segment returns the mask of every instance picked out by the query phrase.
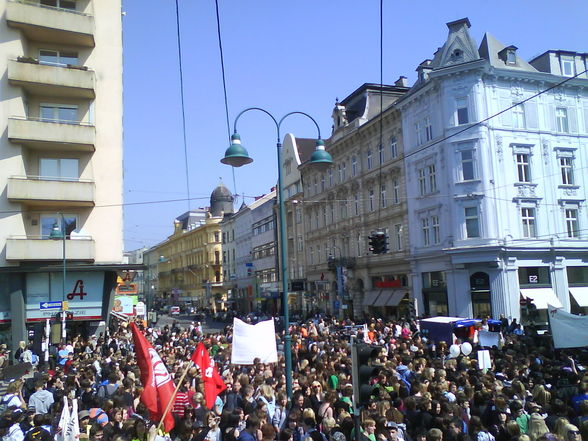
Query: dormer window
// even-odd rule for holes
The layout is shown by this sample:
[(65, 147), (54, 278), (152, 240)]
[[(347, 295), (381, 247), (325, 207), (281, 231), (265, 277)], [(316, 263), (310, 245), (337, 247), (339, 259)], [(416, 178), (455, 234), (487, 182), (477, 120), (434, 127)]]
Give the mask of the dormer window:
[(575, 75), (575, 74), (574, 58), (570, 56), (561, 56), (561, 67), (562, 75), (567, 77), (571, 77)]
[(516, 64), (516, 54), (515, 50), (511, 49), (508, 49), (506, 55), (507, 56), (506, 59), (507, 64), (513, 65)]

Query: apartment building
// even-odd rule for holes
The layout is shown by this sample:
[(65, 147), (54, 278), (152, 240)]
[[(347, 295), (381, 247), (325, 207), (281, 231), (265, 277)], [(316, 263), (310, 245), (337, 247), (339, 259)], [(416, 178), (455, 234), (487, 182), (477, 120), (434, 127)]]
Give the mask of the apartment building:
[[(6, 336), (12, 332), (13, 339), (24, 340), (25, 324), (46, 319), (56, 313), (41, 306), (48, 301), (67, 301), (75, 322), (85, 323), (104, 319), (110, 300), (110, 292), (116, 281), (116, 265), (122, 262), (123, 239), (122, 190), (122, 33), (120, 0), (1, 0), (0, 5), (0, 32), (3, 42), (0, 54), (1, 92), (0, 132), (5, 134), (0, 140), (0, 312), (0, 334)], [(62, 262), (66, 262), (65, 284), (63, 280)]]
[[(300, 168), (303, 183), (304, 229), (306, 261), (305, 272), (314, 308), (343, 316), (360, 317), (373, 313), (394, 317), (408, 314), (410, 293), (407, 230), (402, 128), (400, 114), (393, 104), (407, 92), (406, 78), (402, 77), (393, 86), (382, 86), (374, 84), (364, 84), (342, 101), (336, 103), (333, 113), (333, 133), (326, 143), (326, 148), (333, 158), (333, 165), (324, 174), (303, 163)], [(372, 231), (383, 229), (390, 238), (389, 253), (373, 255), (369, 249), (368, 238)]]
[(550, 50), (528, 62), (521, 58), (515, 45), (503, 43), (487, 32), (479, 47), (470, 35), (468, 18), (448, 23), (447, 39), (434, 55), (419, 65), (417, 82), (397, 104), (401, 112), (406, 154), (406, 173), (412, 283), (420, 314), (428, 315), (481, 316), (488, 315), (547, 322), (547, 304), (585, 313), (588, 306), (588, 220), (586, 204), (588, 179), (588, 97), (587, 54), (568, 51)]
[(221, 223), (226, 216), (230, 216), (233, 211), (233, 195), (221, 182), (213, 191), (210, 198), (210, 207), (192, 210), (179, 216), (174, 221), (174, 231), (168, 238), (147, 251), (144, 258), (148, 271), (147, 278), (152, 288), (152, 295), (158, 298), (158, 302), (174, 305), (189, 303), (201, 308), (207, 308), (213, 311), (224, 310), (227, 292), (223, 285), (223, 263), (222, 258)]

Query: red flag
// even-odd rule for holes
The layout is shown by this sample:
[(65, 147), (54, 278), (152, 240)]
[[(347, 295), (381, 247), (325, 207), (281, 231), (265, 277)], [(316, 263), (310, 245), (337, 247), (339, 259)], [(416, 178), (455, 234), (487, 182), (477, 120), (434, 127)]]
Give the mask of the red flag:
[(190, 359), (200, 368), (204, 384), (206, 405), (208, 409), (213, 409), (216, 398), (220, 393), (226, 389), (226, 385), (219, 374), (213, 360), (212, 361), (207, 350), (203, 343), (201, 341)]
[[(174, 394), (175, 386), (173, 381), (165, 365), (155, 350), (135, 324), (131, 322), (130, 327), (131, 327), (137, 360), (141, 373), (141, 382), (144, 388), (140, 398), (143, 403), (149, 410), (151, 419), (158, 422), (161, 420), (166, 409)], [(164, 425), (166, 432), (170, 432), (174, 426), (174, 419), (170, 410), (165, 418)]]

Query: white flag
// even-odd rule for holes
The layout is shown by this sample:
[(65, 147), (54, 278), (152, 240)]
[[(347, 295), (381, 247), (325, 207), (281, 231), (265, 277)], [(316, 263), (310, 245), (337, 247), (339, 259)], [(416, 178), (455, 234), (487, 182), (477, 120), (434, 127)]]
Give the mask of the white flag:
[[(55, 441), (68, 441), (65, 435), (69, 422), (71, 416), (68, 404), (68, 400), (65, 395), (63, 398), (64, 404), (63, 402), (63, 407), (60, 419), (58, 425), (57, 432), (55, 436)], [(77, 415), (76, 418), (77, 421)]]
[(78, 441), (80, 433), (79, 422), (77, 415), (78, 413), (78, 403), (76, 398), (72, 402), (72, 407), (71, 412), (67, 426), (64, 435), (64, 441)]
[(588, 316), (578, 316), (557, 308), (548, 304), (548, 309), (550, 326), (555, 348), (572, 348), (588, 346)]
[(245, 365), (253, 364), (254, 358), (259, 358), (262, 363), (272, 363), (278, 360), (277, 353), (275, 328), (273, 319), (260, 322), (255, 325), (250, 325), (234, 317), (233, 328), (233, 335), (231, 361), (232, 364)]

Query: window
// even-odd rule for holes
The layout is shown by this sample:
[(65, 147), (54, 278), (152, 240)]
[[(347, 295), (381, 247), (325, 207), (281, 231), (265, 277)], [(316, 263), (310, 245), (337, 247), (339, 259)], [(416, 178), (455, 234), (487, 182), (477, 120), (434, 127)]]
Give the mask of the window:
[(516, 64), (516, 54), (515, 50), (509, 49), (508, 48), (506, 55), (506, 60), (507, 64), (513, 65)]
[(380, 165), (384, 163), (385, 158), (384, 151), (384, 147), (383, 145), (379, 145), (378, 150), (379, 159), (379, 163)]
[[(70, 239), (71, 234), (77, 227), (77, 216), (72, 214), (64, 214), (63, 216), (56, 214), (47, 214), (49, 215), (42, 214), (40, 218), (40, 231), (42, 239), (48, 239), (55, 227), (61, 232), (63, 228), (65, 231), (66, 239)], [(62, 221), (64, 221), (63, 227), (62, 226)]]
[(469, 238), (475, 238), (480, 237), (480, 233), (478, 213), (478, 207), (465, 207), (464, 211), (465, 215), (466, 237)]
[[(295, 211), (295, 215), (296, 223), (298, 224), (302, 222), (302, 209), (300, 208), (296, 208)], [(234, 236), (234, 231), (233, 233), (233, 238)]]
[(516, 159), (518, 178), (518, 182), (531, 182), (530, 169), (530, 154), (524, 154), (518, 153), (520, 154), (516, 154)]
[(374, 211), (374, 191), (375, 190), (371, 189), (369, 191), (369, 210), (370, 212)]
[(323, 175), (321, 175), (320, 183), (321, 187), (321, 191), (325, 191), (325, 176)]
[(303, 251), (303, 240), (302, 236), (299, 235), (297, 238), (297, 251), (299, 251), (299, 252)]
[(433, 215), (432, 217), (431, 215), (431, 220), (433, 236), (433, 243), (435, 244), (439, 244), (440, 242), (440, 229), (439, 218), (437, 215)]
[(340, 163), (338, 166), (339, 182), (340, 183), (342, 183), (344, 179), (343, 176), (343, 171), (342, 166)]
[(531, 238), (536, 237), (536, 227), (535, 208), (523, 207), (521, 210), (521, 218), (523, 230), (523, 237), (527, 238)]
[(45, 179), (62, 180), (78, 180), (79, 176), (78, 159), (56, 158), (40, 158), (40, 177)]
[(390, 156), (392, 159), (397, 157), (398, 156), (397, 145), (397, 139), (394, 135), (390, 140)]
[(347, 216), (347, 200), (345, 200), (340, 202), (340, 217), (341, 219), (345, 219)]
[(565, 209), (565, 218), (567, 233), (568, 238), (578, 238), (579, 236), (578, 209)]
[(74, 105), (60, 104), (44, 103), (40, 105), (39, 116), (41, 121), (67, 123), (78, 123), (78, 107)]
[(430, 117), (426, 117), (424, 121), (425, 131), (426, 140), (427, 142), (432, 140), (433, 138), (432, 126), (431, 124)]
[(359, 196), (360, 195), (356, 194), (354, 196), (354, 213), (357, 217), (359, 214)]
[(327, 225), (327, 208), (325, 207), (323, 207), (323, 226), (326, 227)]
[(429, 246), (430, 244), (430, 232), (429, 219), (425, 217), (421, 219), (421, 227), (423, 243), (423, 246)]
[(427, 193), (426, 180), (424, 167), (420, 169), (418, 169), (418, 174), (419, 192), (421, 196), (426, 194)]
[(524, 103), (517, 103), (513, 103), (514, 107), (512, 108), (513, 124), (513, 128), (526, 128), (525, 110)]
[(561, 67), (562, 75), (567, 77), (571, 77), (575, 75), (574, 57), (561, 57)]
[(400, 202), (400, 190), (399, 183), (398, 179), (394, 179), (393, 182), (393, 200), (394, 204), (399, 204)]
[(353, 177), (357, 176), (358, 172), (358, 166), (357, 157), (353, 155), (351, 160), (352, 162), (352, 175)]
[(422, 125), (420, 121), (418, 122), (416, 122), (414, 126), (415, 130), (415, 138), (416, 144), (417, 146), (422, 144), (423, 142), (423, 140)]
[(334, 223), (336, 221), (335, 212), (335, 206), (333, 202), (331, 205), (330, 203), (330, 211), (331, 223)]
[(386, 188), (385, 184), (382, 184), (380, 190), (380, 203), (382, 208), (386, 208), (387, 204), (386, 195)]
[(434, 164), (427, 166), (427, 167), (429, 186), (429, 192), (432, 193), (437, 191), (436, 178), (436, 166)]
[(75, 52), (62, 51), (54, 50), (41, 49), (39, 52), (39, 60), (40, 64), (46, 64), (58, 66), (63, 66), (72, 65), (76, 66), (79, 64), (78, 59), (78, 54)]
[(569, 132), (568, 115), (567, 108), (561, 107), (557, 107), (556, 110), (556, 121), (557, 131), (560, 132), (567, 133)]
[(371, 170), (373, 165), (372, 162), (372, 153), (371, 149), (367, 151), (367, 166), (368, 170)]
[(463, 150), (460, 152), (461, 166), (461, 181), (467, 181), (475, 179), (474, 166), (474, 154), (473, 150)]
[(345, 181), (346, 179), (346, 162), (343, 162), (342, 165), (342, 181)]
[(314, 252), (313, 247), (310, 247), (309, 250), (309, 256), (310, 264), (314, 264)]
[(467, 98), (460, 98), (456, 100), (456, 114), (457, 124), (460, 125), (469, 123), (469, 118), (468, 109)]
[(76, 10), (76, 4), (75, 0), (40, 0), (39, 4), (46, 6), (58, 7), (59, 8), (72, 10)]
[(328, 183), (329, 187), (332, 187), (333, 185), (333, 168), (329, 168), (328, 171)]
[(573, 157), (559, 157), (560, 164), (560, 168), (562, 180), (562, 185), (574, 185), (573, 164)]
[(313, 181), (314, 187), (314, 194), (318, 194), (318, 181), (316, 177), (315, 177)]
[(395, 240), (395, 247), (397, 251), (402, 251), (403, 247), (402, 240), (402, 225), (400, 224), (396, 224), (395, 226), (394, 224)]
[(220, 237), (220, 233), (217, 231), (218, 232), (214, 232), (214, 240), (215, 242), (219, 242)]

